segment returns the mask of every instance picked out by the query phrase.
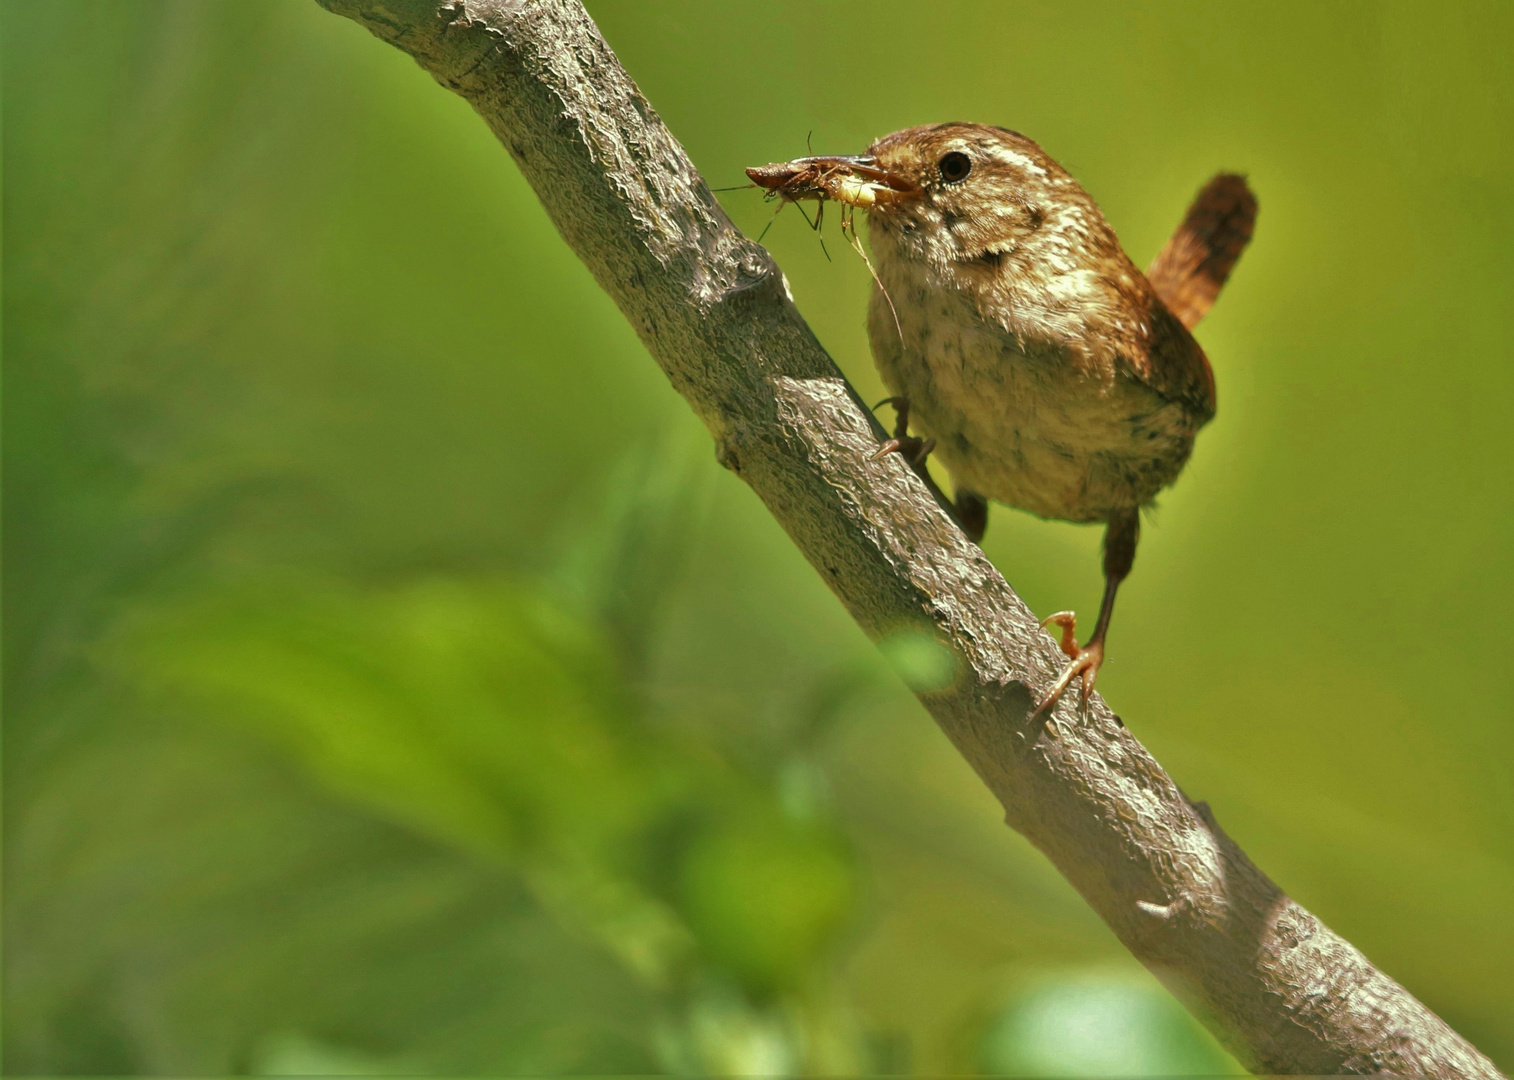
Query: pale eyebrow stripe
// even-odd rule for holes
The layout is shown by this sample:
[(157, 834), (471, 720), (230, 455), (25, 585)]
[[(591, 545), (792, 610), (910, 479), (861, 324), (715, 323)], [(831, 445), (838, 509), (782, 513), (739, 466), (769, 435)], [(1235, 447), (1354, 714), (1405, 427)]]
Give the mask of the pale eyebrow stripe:
[(1029, 158), (1017, 152), (997, 147), (988, 149), (988, 156), (999, 163), (1018, 167), (1035, 175), (1043, 177), (1047, 175), (1046, 170)]

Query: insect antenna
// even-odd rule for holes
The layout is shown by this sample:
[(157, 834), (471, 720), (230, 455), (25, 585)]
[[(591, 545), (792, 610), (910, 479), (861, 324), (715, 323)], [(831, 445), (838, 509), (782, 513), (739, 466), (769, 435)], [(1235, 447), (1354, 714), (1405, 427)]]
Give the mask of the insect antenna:
[(759, 187), (754, 183), (748, 183), (746, 184), (714, 188), (708, 189), (713, 192), (718, 193), (749, 189)]

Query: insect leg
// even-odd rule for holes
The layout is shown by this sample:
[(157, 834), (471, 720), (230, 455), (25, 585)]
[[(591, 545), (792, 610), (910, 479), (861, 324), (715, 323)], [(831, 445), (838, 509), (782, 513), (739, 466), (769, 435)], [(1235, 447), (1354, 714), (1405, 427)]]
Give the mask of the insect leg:
[(778, 215), (787, 204), (787, 200), (780, 200), (779, 204), (762, 231), (757, 238), (756, 242), (760, 244)]

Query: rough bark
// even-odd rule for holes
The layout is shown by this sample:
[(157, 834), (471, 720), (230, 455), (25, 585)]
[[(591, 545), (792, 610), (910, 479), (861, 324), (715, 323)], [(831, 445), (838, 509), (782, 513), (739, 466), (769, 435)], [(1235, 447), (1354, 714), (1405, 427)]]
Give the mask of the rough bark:
[(1000, 573), (961, 532), (899, 456), (870, 461), (883, 432), (798, 314), (772, 257), (732, 226), (685, 154), (616, 59), (578, 0), (319, 0), (405, 52), (475, 108), (517, 162), (557, 226), (715, 437), (719, 461), (749, 484), (866, 632), (875, 639), (921, 627), (953, 651), (960, 669), (952, 687), (919, 694), (927, 710), (1004, 806), (1006, 821), (1044, 852), (1129, 948), (1251, 1069), (1270, 1073), (1376, 1073), (1421, 1077), (1498, 1077), (1494, 1065), (1415, 998), (1271, 882), (1218, 826), (1204, 803), (1192, 803), (1098, 697), (1085, 704), (1073, 690), (1043, 726), (1026, 722), (1034, 697), (1054, 679), (1063, 658)]

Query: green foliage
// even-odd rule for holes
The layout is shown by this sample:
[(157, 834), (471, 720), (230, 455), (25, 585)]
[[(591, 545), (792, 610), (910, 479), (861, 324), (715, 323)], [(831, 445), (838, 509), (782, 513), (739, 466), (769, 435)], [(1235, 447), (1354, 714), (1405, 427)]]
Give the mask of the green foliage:
[(924, 631), (916, 630), (897, 631), (880, 640), (878, 647), (883, 655), (907, 686), (918, 693), (943, 689), (952, 685), (958, 674), (958, 659), (947, 647)]
[(702, 942), (719, 962), (761, 988), (787, 988), (800, 983), (822, 948), (850, 911), (855, 890), (850, 864), (832, 839), (815, 828), (798, 831), (771, 807), (761, 807), (725, 828), (703, 830), (679, 871), (679, 896)]
[(851, 863), (827, 827), (788, 819), (772, 794), (640, 719), (620, 684), (606, 645), (537, 596), (495, 581), (421, 582), (395, 591), (340, 590), (322, 582), (262, 584), (230, 596), (196, 596), (190, 604), (137, 617), (120, 649), (118, 667), (148, 690), (187, 695), (235, 715), (309, 774), (319, 787), (427, 838), (490, 864), (518, 869), (540, 902), (566, 924), (590, 935), (652, 989), (674, 989), (694, 952), (757, 993), (795, 989), (846, 918), (853, 895)]
[(1198, 1036), (1197, 1023), (1172, 997), (1157, 987), (1115, 976), (1090, 973), (1080, 978), (1054, 978), (1031, 981), (989, 1022), (983, 1038), (980, 1064), (985, 1073), (1002, 1076), (1045, 1077), (1221, 1075), (1228, 1071), (1225, 1056)]
[[(908, 694), (949, 683), (956, 660), (908, 626), (873, 651), (744, 486), (714, 465), (707, 438), (561, 240), (478, 117), (397, 52), (306, 0), (229, 3), (87, 2), (5, 5), (5, 858), (4, 1051), (10, 1074), (499, 1073), (1211, 1072), (1231, 1067), (1024, 841)], [(1145, 538), (1099, 680), (1128, 723), (1278, 881), (1507, 1066), (1510, 1056), (1511, 732), (1507, 705), (1510, 467), (1511, 14), (1497, 5), (1220, 7), (1038, 4), (838, 8), (670, 3), (594, 6), (608, 39), (714, 184), (739, 183), (743, 166), (804, 152), (849, 152), (904, 124), (956, 118), (1007, 124), (1038, 138), (1092, 189), (1138, 262), (1153, 254), (1198, 184), (1219, 167), (1246, 170), (1263, 203), (1257, 239), (1200, 336), (1216, 367), (1221, 412)], [(768, 235), (808, 319), (864, 396), (881, 396), (861, 332), (868, 271), (785, 216)], [(986, 549), (1036, 610), (1094, 609), (1100, 586), (1095, 533), (995, 510)], [(752, 191), (721, 196), (753, 235), (771, 212)]]

